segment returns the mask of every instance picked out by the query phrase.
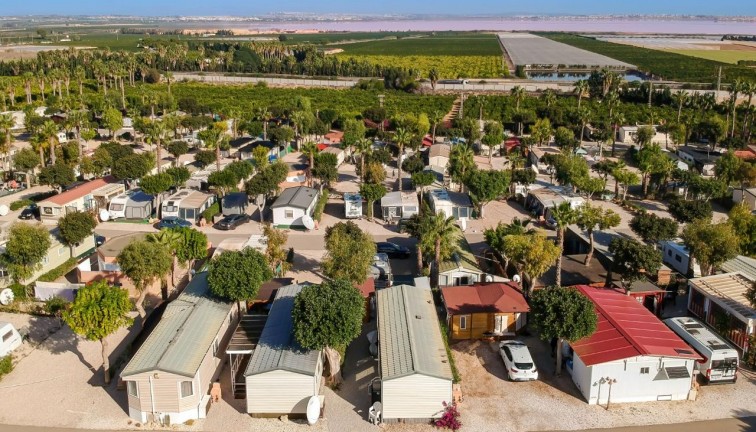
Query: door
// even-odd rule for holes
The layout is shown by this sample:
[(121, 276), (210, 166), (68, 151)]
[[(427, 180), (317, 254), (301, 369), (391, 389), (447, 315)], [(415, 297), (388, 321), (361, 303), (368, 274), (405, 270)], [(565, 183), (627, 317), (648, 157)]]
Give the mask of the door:
[(507, 332), (508, 324), (508, 315), (495, 315), (494, 332), (497, 334), (503, 334)]

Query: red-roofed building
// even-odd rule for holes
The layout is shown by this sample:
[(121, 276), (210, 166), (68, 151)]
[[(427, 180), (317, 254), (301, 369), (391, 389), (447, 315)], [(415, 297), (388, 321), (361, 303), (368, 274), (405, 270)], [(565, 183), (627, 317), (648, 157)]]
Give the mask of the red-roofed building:
[(738, 158), (748, 161), (752, 161), (756, 160), (756, 150), (755, 150), (751, 148), (745, 148), (747, 149), (740, 150), (736, 150), (734, 151), (734, 155)]
[(442, 288), (443, 301), (447, 312), (447, 320), (451, 338), (456, 340), (467, 339), (476, 339), (495, 336), (513, 335), (526, 324), (526, 318), (529, 307), (521, 290), (513, 283), (481, 283), (468, 286), (448, 286)]
[(431, 135), (426, 135), (423, 137), (422, 144), (425, 147), (429, 147), (433, 145), (434, 144)]
[(604, 404), (609, 402), (609, 390), (611, 381), (611, 402), (636, 402), (670, 400), (687, 400), (694, 380), (693, 369), (700, 356), (661, 321), (635, 299), (618, 290), (581, 285), (576, 288), (594, 303), (598, 319), (597, 330), (590, 336), (570, 344), (573, 352), (572, 361), (567, 363), (574, 382), (589, 404)]
[(320, 144), (317, 144), (318, 151), (321, 151), (331, 146), (329, 145), (331, 144), (322, 143), (318, 143)]
[(332, 130), (327, 134), (325, 135), (325, 139), (329, 141), (330, 143), (335, 144), (341, 143), (344, 134), (342, 131)]
[(67, 191), (52, 196), (40, 202), (39, 203), (41, 219), (46, 220), (57, 220), (72, 211), (96, 211), (101, 208), (106, 208), (111, 199), (125, 192), (124, 184), (111, 176), (92, 180)]

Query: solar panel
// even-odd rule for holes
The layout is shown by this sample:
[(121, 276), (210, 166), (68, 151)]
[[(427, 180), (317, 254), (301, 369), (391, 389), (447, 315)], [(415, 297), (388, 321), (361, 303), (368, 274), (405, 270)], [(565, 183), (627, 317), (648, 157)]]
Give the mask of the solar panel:
[(685, 349), (681, 349), (677, 348), (674, 350), (679, 354), (683, 354), (692, 355), (693, 353), (693, 351)]

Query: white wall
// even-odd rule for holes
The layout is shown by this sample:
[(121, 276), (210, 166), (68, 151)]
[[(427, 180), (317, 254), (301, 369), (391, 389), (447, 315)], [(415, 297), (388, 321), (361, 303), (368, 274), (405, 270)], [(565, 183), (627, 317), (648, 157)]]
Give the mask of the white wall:
[(418, 374), (382, 381), (382, 391), (383, 419), (427, 419), (440, 417), (443, 409), (443, 402), (450, 402), (452, 397), (452, 381)]
[[(305, 210), (299, 208), (285, 207), (280, 207), (272, 209), (273, 215), (273, 224), (277, 226), (287, 226), (296, 225), (303, 226), (302, 218), (305, 214)], [(286, 217), (286, 211), (288, 210), (292, 211), (293, 217), (289, 218)]]
[[(604, 363), (586, 367), (576, 354), (573, 359), (573, 381), (579, 389), (589, 404), (606, 404), (609, 397), (609, 384), (599, 384), (601, 377), (609, 377), (617, 381), (611, 388), (611, 403), (656, 401), (661, 400), (687, 400), (691, 385), (692, 378), (654, 380), (661, 368), (682, 366), (686, 367), (691, 378), (694, 360), (662, 357), (639, 356), (613, 362)], [(648, 373), (641, 373), (641, 368), (648, 368)]]
[[(756, 195), (747, 191), (743, 192), (741, 189), (735, 188), (733, 191), (733, 202), (738, 203), (745, 201), (747, 208), (750, 210), (756, 210)], [(745, 200), (743, 198), (745, 195)]]
[(460, 278), (465, 276), (469, 277), (469, 284), (473, 284), (481, 281), (481, 274), (470, 272), (462, 269), (460, 270), (456, 270), (443, 273), (439, 274), (439, 286), (453, 286), (455, 278)]
[(246, 377), (247, 413), (262, 415), (305, 414), (310, 397), (317, 395), (319, 387), (319, 381), (316, 377), (288, 371), (278, 370)]

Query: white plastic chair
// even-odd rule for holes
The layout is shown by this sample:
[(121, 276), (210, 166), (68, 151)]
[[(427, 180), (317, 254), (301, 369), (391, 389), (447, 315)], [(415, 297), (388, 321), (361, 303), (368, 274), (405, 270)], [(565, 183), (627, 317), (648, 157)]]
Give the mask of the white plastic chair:
[(369, 409), (369, 420), (372, 424), (376, 425), (380, 423), (380, 419), (382, 411), (382, 406), (381, 402), (375, 402)]

